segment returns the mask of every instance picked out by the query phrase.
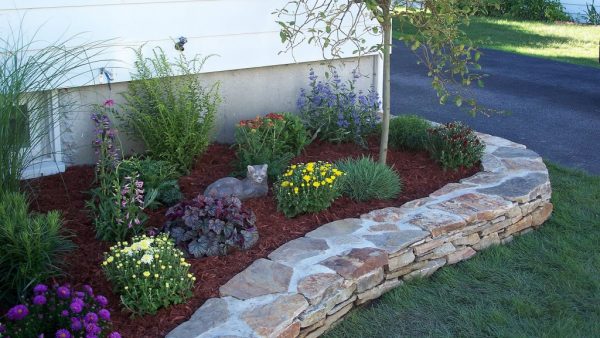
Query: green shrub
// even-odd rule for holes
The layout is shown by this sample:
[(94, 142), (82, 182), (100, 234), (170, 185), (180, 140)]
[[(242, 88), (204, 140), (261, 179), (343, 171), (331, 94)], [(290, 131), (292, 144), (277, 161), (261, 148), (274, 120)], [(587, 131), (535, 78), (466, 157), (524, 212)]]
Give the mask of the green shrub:
[(428, 145), (428, 149), (432, 157), (445, 169), (452, 169), (456, 170), (460, 167), (469, 168), (473, 166), (481, 160), (485, 147), (484, 143), (479, 140), (473, 130), (460, 122), (453, 122), (435, 127), (429, 130), (430, 135)]
[(22, 297), (27, 290), (40, 282), (61, 274), (61, 265), (63, 256), (68, 252), (74, 249), (74, 245), (63, 232), (60, 214), (56, 211), (52, 211), (45, 215), (28, 213), (28, 203), (25, 196), (21, 193), (9, 192), (0, 192), (0, 300), (4, 305), (6, 300), (14, 300), (13, 296)]
[(238, 173), (245, 173), (248, 165), (268, 164), (268, 175), (273, 178), (282, 173), (285, 168), (293, 158), (299, 154), (309, 142), (308, 134), (300, 118), (289, 113), (278, 114), (274, 113), (270, 113), (263, 117), (256, 117), (255, 119), (242, 121), (237, 125), (235, 133), (236, 160), (236, 168)]
[(388, 166), (374, 161), (369, 157), (364, 157), (357, 159), (347, 159), (336, 162), (336, 166), (346, 174), (340, 178), (340, 189), (343, 194), (357, 201), (364, 201), (376, 199), (383, 200), (396, 198), (401, 191), (402, 187), (401, 179), (396, 171)]
[(567, 21), (571, 20), (570, 16), (566, 13), (564, 8), (559, 0), (487, 0), (485, 3), (485, 8), (488, 16), (497, 17), (506, 17), (525, 20), (552, 21)]
[(428, 129), (432, 126), (429, 122), (418, 116), (414, 115), (401, 115), (390, 120), (389, 137), (389, 145), (393, 148), (398, 149), (421, 150), (425, 148), (428, 137)]
[(318, 212), (327, 208), (332, 204), (334, 200), (340, 196), (339, 179), (344, 173), (336, 168), (332, 163), (318, 161), (320, 162), (299, 163), (289, 166), (285, 172), (278, 179), (274, 186), (275, 196), (278, 208), (286, 217), (290, 218), (303, 213)]
[(119, 165), (119, 175), (121, 180), (125, 180), (125, 178), (134, 176), (136, 172), (139, 173), (139, 180), (143, 182), (144, 188), (144, 207), (154, 209), (163, 205), (170, 206), (180, 201), (183, 197), (177, 181), (179, 174), (176, 167), (168, 162), (164, 161), (158, 161), (147, 158), (144, 159), (133, 158), (122, 161)]
[(131, 133), (143, 141), (149, 153), (153, 158), (167, 161), (175, 165), (182, 172), (188, 172), (194, 163), (196, 157), (204, 152), (209, 144), (210, 133), (214, 126), (217, 107), (220, 102), (218, 91), (218, 83), (209, 88), (202, 87), (198, 73), (204, 60), (187, 60), (182, 54), (173, 64), (168, 60), (164, 52), (159, 48), (154, 49), (152, 58), (145, 58), (140, 48), (136, 52), (136, 73), (131, 75), (133, 80), (129, 85), (128, 90), (124, 95), (126, 102), (118, 116), (123, 120)]
[(196, 279), (189, 271), (190, 264), (186, 262), (181, 251), (173, 246), (175, 245), (166, 233), (155, 237), (142, 236), (133, 238), (131, 244), (122, 242), (110, 248), (109, 252), (105, 254), (102, 266), (107, 278), (113, 285), (120, 298), (123, 305), (134, 314), (154, 314), (158, 309), (174, 304), (182, 303), (192, 295), (193, 284)]

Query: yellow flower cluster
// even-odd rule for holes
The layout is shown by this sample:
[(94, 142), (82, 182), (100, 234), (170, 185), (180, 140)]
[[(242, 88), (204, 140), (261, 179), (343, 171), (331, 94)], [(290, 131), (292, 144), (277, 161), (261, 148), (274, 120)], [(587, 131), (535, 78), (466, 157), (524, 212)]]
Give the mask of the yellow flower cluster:
[[(182, 299), (183, 295), (191, 294), (191, 289), (196, 279), (189, 271), (190, 265), (185, 259), (181, 250), (177, 249), (167, 234), (162, 234), (155, 237), (142, 236), (134, 237), (131, 243), (125, 242), (120, 242), (110, 248), (109, 252), (105, 256), (102, 266), (108, 278), (121, 292), (121, 298), (127, 307), (134, 310), (140, 308), (135, 312), (146, 313), (148, 309), (155, 310), (155, 306), (165, 302), (156, 303), (156, 297), (175, 300)], [(147, 301), (143, 299), (154, 293), (154, 301)]]
[(317, 162), (312, 162), (295, 164), (288, 167), (284, 173), (280, 185), (283, 188), (290, 188), (290, 194), (298, 194), (305, 190), (316, 188), (325, 187), (332, 188), (336, 179), (344, 174), (343, 172), (334, 167), (331, 163), (319, 161)]

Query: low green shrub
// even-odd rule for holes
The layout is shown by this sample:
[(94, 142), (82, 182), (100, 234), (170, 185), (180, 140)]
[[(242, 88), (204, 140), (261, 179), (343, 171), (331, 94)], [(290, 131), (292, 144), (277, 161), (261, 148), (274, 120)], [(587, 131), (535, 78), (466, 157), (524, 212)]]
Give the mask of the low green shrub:
[(371, 157), (362, 157), (358, 159), (347, 159), (336, 162), (336, 166), (346, 174), (340, 178), (340, 189), (343, 194), (357, 201), (364, 201), (376, 199), (383, 200), (396, 198), (402, 190), (402, 182), (397, 172), (392, 168), (384, 164), (376, 162)]
[(108, 304), (107, 298), (101, 295), (94, 295), (93, 290), (90, 285), (84, 285), (80, 292), (72, 288), (69, 284), (57, 285), (51, 288), (43, 284), (37, 284), (33, 289), (33, 293), (28, 300), (9, 309), (6, 315), (6, 326), (0, 325), (0, 335), (17, 338), (38, 337), (55, 337), (60, 338), (91, 337), (122, 338), (118, 332), (109, 332), (112, 326), (111, 319), (111, 313), (107, 310)]
[(155, 237), (142, 236), (133, 238), (131, 243), (121, 242), (111, 248), (105, 255), (102, 265), (104, 272), (120, 297), (122, 304), (133, 313), (139, 315), (156, 313), (158, 309), (183, 302), (192, 296), (192, 288), (196, 279), (189, 271), (190, 264), (186, 262), (181, 251), (173, 246), (175, 245), (166, 233)]
[(285, 168), (293, 158), (299, 154), (309, 142), (309, 138), (306, 130), (300, 118), (289, 113), (278, 114), (276, 113), (271, 113), (263, 117), (257, 117), (252, 120), (240, 121), (235, 131), (236, 167), (238, 173), (245, 173), (247, 166), (251, 165), (268, 164), (268, 175), (273, 178), (282, 173)]
[(152, 158), (167, 161), (175, 165), (182, 172), (188, 172), (194, 163), (196, 157), (204, 152), (209, 145), (210, 133), (214, 127), (216, 112), (221, 99), (218, 93), (218, 83), (208, 88), (201, 85), (198, 74), (204, 60), (188, 60), (182, 55), (173, 63), (168, 60), (163, 50), (154, 48), (152, 58), (144, 57), (141, 48), (136, 51), (135, 72), (125, 94), (126, 103), (117, 116), (124, 121), (128, 131), (143, 141)]
[(286, 171), (280, 176), (274, 186), (274, 190), (278, 208), (286, 217), (290, 218), (303, 213), (319, 212), (330, 207), (334, 200), (340, 196), (339, 179), (344, 173), (337, 168), (331, 163), (318, 161), (320, 162), (314, 162), (294, 164), (288, 167)]
[(237, 197), (233, 196), (222, 198), (216, 198), (200, 195), (193, 200), (182, 202), (170, 208), (166, 213), (167, 221), (164, 230), (169, 233), (177, 245), (185, 248), (189, 254), (197, 258), (206, 256), (227, 255), (232, 249), (247, 250), (257, 243), (259, 235), (255, 224), (256, 220), (255, 214), (249, 209), (243, 207), (242, 203)]
[(40, 282), (61, 274), (61, 267), (64, 255), (75, 248), (74, 244), (69, 240), (63, 229), (60, 214), (54, 210), (45, 215), (28, 213), (28, 200), (22, 193), (10, 192), (0, 192), (0, 303), (23, 296), (29, 288)]
[(390, 147), (397, 149), (420, 150), (425, 149), (428, 137), (428, 129), (432, 126), (429, 122), (419, 116), (413, 115), (401, 115), (390, 120), (389, 135), (389, 143)]
[(143, 182), (145, 192), (144, 197), (144, 204), (145, 208), (155, 209), (163, 205), (170, 206), (180, 201), (183, 197), (178, 184), (177, 180), (180, 176), (175, 165), (173, 165), (166, 161), (159, 161), (148, 158), (143, 159), (133, 158), (122, 161), (119, 165), (118, 171), (121, 180), (125, 180), (126, 177), (134, 177), (135, 173), (139, 173), (139, 180)]
[(460, 122), (452, 122), (444, 125), (440, 125), (429, 130), (430, 135), (427, 148), (433, 158), (445, 169), (451, 169), (455, 170), (461, 167), (470, 168), (480, 161), (484, 151), (485, 145), (476, 135), (472, 129)]

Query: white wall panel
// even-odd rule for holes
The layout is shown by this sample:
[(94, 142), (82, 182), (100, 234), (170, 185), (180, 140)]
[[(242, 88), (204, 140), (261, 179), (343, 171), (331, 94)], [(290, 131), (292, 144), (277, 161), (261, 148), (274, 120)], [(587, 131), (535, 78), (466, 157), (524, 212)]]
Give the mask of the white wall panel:
[[(186, 56), (216, 54), (205, 65), (203, 72), (212, 72), (287, 64), (298, 62), (312, 62), (324, 59), (319, 48), (303, 45), (294, 52), (295, 60), (290, 53), (279, 54), (283, 47), (279, 35), (279, 27), (272, 12), (287, 2), (279, 0), (0, 0), (0, 32), (6, 32), (9, 27), (16, 28), (22, 23), (26, 36), (31, 36), (39, 28), (36, 38), (42, 41), (55, 41), (61, 36), (70, 36), (83, 33), (76, 41), (94, 41), (112, 39), (102, 59), (112, 60), (105, 65), (114, 70), (116, 82), (128, 81), (133, 58), (132, 49), (146, 43), (146, 48), (161, 46), (170, 54), (175, 55), (174, 40), (183, 35), (188, 39), (185, 49)], [(87, 75), (76, 79), (68, 85), (73, 87), (99, 83), (98, 66)], [(352, 47), (344, 54), (351, 58)], [(371, 37), (373, 43), (378, 42), (379, 37)]]

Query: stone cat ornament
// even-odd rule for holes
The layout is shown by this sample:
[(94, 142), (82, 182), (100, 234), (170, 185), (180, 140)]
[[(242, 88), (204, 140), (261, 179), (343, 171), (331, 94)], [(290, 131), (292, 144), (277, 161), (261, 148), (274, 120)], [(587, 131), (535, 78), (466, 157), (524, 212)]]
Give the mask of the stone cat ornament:
[(241, 180), (231, 177), (222, 178), (214, 182), (207, 187), (204, 193), (205, 196), (216, 198), (220, 198), (233, 195), (242, 200), (264, 196), (268, 194), (267, 171), (268, 167), (267, 163), (262, 165), (247, 166), (247, 176), (245, 179)]

